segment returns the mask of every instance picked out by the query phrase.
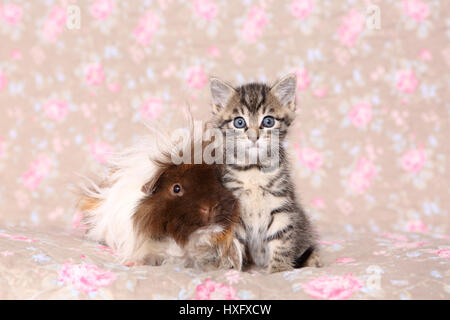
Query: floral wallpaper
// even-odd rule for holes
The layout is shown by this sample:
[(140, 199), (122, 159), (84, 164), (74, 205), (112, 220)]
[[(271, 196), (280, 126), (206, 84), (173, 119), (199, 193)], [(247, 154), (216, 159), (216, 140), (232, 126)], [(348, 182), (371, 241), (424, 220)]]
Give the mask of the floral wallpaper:
[[(450, 229), (450, 145), (447, 140), (450, 133), (450, 2), (443, 0), (374, 0), (370, 1), (294, 0), (281, 1), (263, 0), (226, 1), (222, 0), (145, 0), (141, 1), (91, 0), (0, 0), (0, 228), (59, 229), (78, 229), (82, 214), (75, 210), (76, 196), (75, 187), (83, 175), (100, 170), (112, 152), (120, 150), (146, 131), (140, 120), (156, 121), (177, 129), (182, 117), (181, 109), (189, 104), (196, 119), (207, 120), (210, 116), (208, 77), (214, 75), (235, 84), (253, 81), (271, 81), (291, 71), (297, 74), (297, 118), (292, 129), (288, 148), (291, 152), (296, 185), (303, 204), (327, 243), (330, 234), (337, 234), (342, 241), (358, 234), (391, 235), (391, 248), (419, 242), (415, 237), (430, 237), (444, 242), (426, 249), (435, 252), (448, 250)], [(334, 275), (321, 275), (296, 289), (320, 297), (329, 293), (320, 289), (327, 283), (345, 283), (351, 290), (335, 294), (343, 299), (364, 287), (360, 279), (341, 273)], [(114, 282), (116, 275), (102, 271), (104, 267), (75, 265), (71, 262), (60, 261), (58, 282), (71, 281), (82, 271), (100, 278), (99, 286)], [(196, 288), (198, 297), (207, 297), (212, 287), (234, 297), (235, 292), (211, 280), (202, 280), (205, 286)], [(13, 241), (9, 233), (0, 234), (0, 239)], [(354, 258), (344, 256), (342, 262), (351, 264)]]

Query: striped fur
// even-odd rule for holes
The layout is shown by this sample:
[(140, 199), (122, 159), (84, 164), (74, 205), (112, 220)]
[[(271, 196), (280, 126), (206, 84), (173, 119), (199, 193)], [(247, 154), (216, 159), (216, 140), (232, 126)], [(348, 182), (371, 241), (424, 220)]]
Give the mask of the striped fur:
[[(232, 130), (235, 143), (251, 144), (248, 131), (252, 130), (257, 132), (257, 141), (252, 143), (259, 147), (265, 143), (270, 143), (270, 131), (277, 128), (280, 132), (279, 151), (280, 159), (279, 166), (269, 168), (266, 163), (260, 162), (253, 164), (237, 161), (232, 164), (227, 164), (223, 179), (224, 185), (240, 200), (241, 212), (241, 221), (235, 235), (242, 247), (241, 252), (247, 252), (245, 259), (248, 263), (254, 262), (257, 266), (266, 268), (271, 273), (299, 267), (296, 262), (302, 261), (302, 266), (321, 265), (317, 252), (316, 237), (310, 222), (295, 195), (295, 188), (290, 175), (291, 170), (283, 145), (289, 127), (294, 119), (296, 82), (295, 75), (289, 75), (270, 87), (261, 83), (251, 83), (235, 88), (215, 78), (211, 80), (211, 89), (213, 105), (212, 126), (219, 128), (223, 131)], [(266, 116), (273, 116), (276, 122), (273, 128), (262, 128), (261, 121)], [(243, 117), (247, 124), (246, 128), (238, 129), (234, 127), (233, 120), (237, 117)], [(303, 254), (307, 255), (304, 262), (302, 260)]]

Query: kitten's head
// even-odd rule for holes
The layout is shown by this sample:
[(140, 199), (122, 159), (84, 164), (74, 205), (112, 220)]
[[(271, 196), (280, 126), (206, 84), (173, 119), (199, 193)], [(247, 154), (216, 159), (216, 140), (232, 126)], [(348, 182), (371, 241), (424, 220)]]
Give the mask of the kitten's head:
[[(216, 78), (211, 79), (210, 84), (213, 108), (213, 120), (215, 126), (233, 137), (237, 146), (243, 148), (246, 153), (253, 149), (268, 148), (273, 147), (273, 143), (282, 143), (287, 133), (288, 128), (294, 119), (295, 111), (295, 102), (296, 78), (295, 74), (289, 74), (271, 86), (261, 83), (249, 83), (236, 88)], [(274, 140), (274, 132), (278, 135), (278, 140)]]

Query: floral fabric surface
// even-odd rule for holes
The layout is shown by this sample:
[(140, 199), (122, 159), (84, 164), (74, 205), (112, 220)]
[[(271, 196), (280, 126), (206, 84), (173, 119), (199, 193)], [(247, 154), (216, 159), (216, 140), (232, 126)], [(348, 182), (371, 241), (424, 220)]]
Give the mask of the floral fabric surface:
[[(0, 298), (124, 298), (129, 299), (172, 298), (287, 298), (348, 299), (387, 298), (392, 299), (425, 298), (449, 299), (450, 201), (450, 90), (450, 2), (446, 0), (379, 0), (365, 1), (343, 0), (254, 0), (236, 1), (214, 0), (153, 0), (145, 1), (87, 0), (0, 0)], [(184, 107), (189, 104), (196, 120), (207, 120), (210, 116), (209, 76), (213, 75), (235, 84), (253, 81), (272, 81), (290, 71), (297, 74), (298, 114), (290, 133), (288, 148), (292, 155), (292, 164), (297, 190), (304, 206), (319, 231), (326, 266), (321, 269), (304, 269), (273, 275), (219, 271), (204, 274), (174, 266), (129, 268), (116, 264), (112, 251), (80, 238), (81, 213), (75, 210), (79, 176), (99, 171), (110, 154), (127, 146), (146, 130), (141, 121), (156, 121), (174, 129), (179, 125)]]
[(261, 270), (253, 269), (244, 273), (233, 270), (202, 272), (173, 265), (128, 267), (117, 263), (114, 252), (107, 247), (84, 240), (78, 232), (49, 230), (31, 231), (20, 228), (0, 230), (0, 299), (239, 299), (448, 299), (450, 292), (450, 278), (448, 238), (429, 234), (413, 235), (406, 233), (339, 234), (325, 237), (321, 242), (325, 266), (321, 268), (303, 268), (281, 273), (266, 274)]

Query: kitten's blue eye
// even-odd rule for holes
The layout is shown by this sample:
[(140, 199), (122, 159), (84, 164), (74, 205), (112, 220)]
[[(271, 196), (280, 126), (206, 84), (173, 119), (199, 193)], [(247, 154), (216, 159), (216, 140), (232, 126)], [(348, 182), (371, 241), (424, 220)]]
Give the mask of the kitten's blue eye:
[(246, 125), (245, 119), (241, 117), (237, 117), (235, 118), (233, 123), (236, 128), (240, 129), (245, 127)]
[(275, 119), (271, 116), (267, 116), (263, 118), (262, 122), (262, 126), (268, 128), (269, 128), (273, 127), (275, 123)]

